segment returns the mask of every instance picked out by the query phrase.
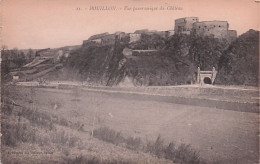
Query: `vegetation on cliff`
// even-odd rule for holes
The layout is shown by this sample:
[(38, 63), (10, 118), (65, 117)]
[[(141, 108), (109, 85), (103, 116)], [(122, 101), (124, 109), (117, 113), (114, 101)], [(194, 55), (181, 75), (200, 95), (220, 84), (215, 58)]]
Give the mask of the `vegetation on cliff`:
[[(59, 61), (64, 65), (63, 69), (48, 73), (43, 77), (52, 80), (71, 80), (84, 81), (101, 85), (110, 86), (122, 84), (126, 81), (133, 86), (141, 86), (172, 85), (191, 84), (196, 82), (197, 74), (197, 68), (200, 67), (200, 70), (210, 70), (214, 67), (218, 72), (215, 83), (222, 85), (249, 85), (258, 86), (259, 62), (259, 31), (250, 30), (230, 44), (227, 40), (210, 37), (202, 37), (190, 35), (174, 35), (168, 38), (165, 38), (157, 34), (148, 35), (144, 34), (140, 41), (129, 43), (129, 37), (126, 37), (112, 45), (102, 45), (94, 43), (70, 50), (69, 58), (62, 56)], [(156, 50), (152, 53), (143, 52), (133, 55), (125, 55), (123, 52), (126, 48), (128, 52), (134, 50)], [(5, 62), (2, 65), (2, 71), (7, 72), (5, 68)]]
[[(133, 85), (174, 85), (195, 83), (196, 79), (196, 72), (198, 66), (206, 70), (211, 70), (213, 66), (217, 69), (219, 59), (222, 53), (226, 48), (228, 44), (226, 41), (208, 37), (199, 37), (184, 35), (175, 35), (167, 39), (162, 38), (158, 35), (149, 36), (143, 37), (141, 41), (129, 44), (117, 42), (115, 45), (108, 45), (104, 46), (96, 45), (84, 46), (76, 51), (72, 52), (65, 65), (70, 71), (73, 70), (73, 74), (80, 80), (92, 82), (110, 86), (119, 84), (121, 82), (127, 77), (132, 80)], [(140, 55), (133, 58), (127, 58), (122, 53), (124, 48), (129, 48), (142, 50), (147, 49), (155, 49), (159, 50), (155, 54), (149, 55)]]
[(243, 85), (258, 86), (259, 82), (259, 76), (258, 78), (259, 72), (259, 31), (251, 30), (249, 30), (249, 31), (243, 34), (235, 41), (230, 45), (228, 49), (224, 52), (219, 61), (219, 69), (218, 74), (216, 78), (216, 84), (229, 85)]

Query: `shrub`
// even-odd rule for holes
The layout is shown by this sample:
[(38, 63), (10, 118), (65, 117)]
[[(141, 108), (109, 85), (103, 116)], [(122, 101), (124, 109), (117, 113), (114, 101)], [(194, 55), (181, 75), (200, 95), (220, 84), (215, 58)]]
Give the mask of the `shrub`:
[(6, 125), (5, 123), (3, 127), (2, 125), (2, 131), (3, 135), (2, 140), (3, 143), (8, 146), (15, 147), (18, 141), (19, 142), (28, 142), (35, 143), (36, 141), (36, 130), (31, 128), (28, 123), (16, 123), (12, 124), (8, 123)]
[(176, 151), (175, 145), (174, 142), (170, 142), (168, 146), (166, 147), (164, 152), (165, 154), (165, 158), (170, 160), (175, 161)]
[(27, 119), (32, 123), (42, 127), (44, 127), (50, 130), (54, 129), (55, 128), (52, 122), (52, 121), (51, 117), (47, 114), (45, 113), (41, 113), (36, 110), (26, 109), (28, 108), (22, 108), (21, 115), (22, 116)]
[(148, 142), (147, 145), (146, 151), (150, 153), (155, 155), (160, 158), (163, 157), (164, 157), (164, 144), (163, 146), (164, 141), (162, 140), (160, 135), (159, 135), (154, 143), (152, 142)]
[(126, 147), (133, 150), (139, 150), (142, 143), (141, 139), (140, 138), (128, 137), (126, 140)]
[[(165, 146), (164, 144), (164, 140), (162, 139), (160, 135), (159, 135), (155, 141), (148, 141), (146, 145), (144, 150), (147, 152), (152, 154), (159, 158), (163, 158), (168, 159), (176, 163), (195, 164), (203, 164), (205, 163), (200, 157), (198, 152), (192, 149), (190, 145), (182, 144), (176, 148), (175, 144), (172, 140), (169, 144)], [(106, 127), (102, 127), (93, 131), (93, 136), (101, 140), (112, 143), (116, 145), (118, 145), (124, 143), (126, 144), (126, 148), (134, 150), (143, 150), (141, 146), (143, 145), (142, 140), (139, 138), (135, 138), (131, 137), (125, 138), (120, 133)]]
[(102, 127), (93, 131), (93, 136), (99, 139), (107, 142), (112, 143), (116, 145), (120, 144), (120, 143), (124, 142), (124, 138), (122, 136), (120, 132), (117, 132), (113, 130), (108, 128), (109, 127)]
[(201, 161), (200, 157), (198, 152), (193, 150), (190, 146), (190, 145), (181, 144), (177, 149), (175, 154), (177, 161), (178, 163), (178, 161), (189, 164), (196, 164), (205, 163)]

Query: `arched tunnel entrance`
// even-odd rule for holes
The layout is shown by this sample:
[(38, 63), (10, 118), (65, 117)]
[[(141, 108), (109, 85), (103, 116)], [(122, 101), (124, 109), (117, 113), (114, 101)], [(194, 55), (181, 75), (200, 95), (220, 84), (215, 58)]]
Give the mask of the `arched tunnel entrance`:
[(207, 84), (212, 84), (212, 82), (210, 78), (209, 77), (205, 77), (203, 80), (204, 83)]
[(217, 72), (213, 66), (212, 71), (201, 71), (199, 67), (198, 66), (197, 77), (197, 83), (201, 85), (208, 84), (213, 84), (216, 77)]

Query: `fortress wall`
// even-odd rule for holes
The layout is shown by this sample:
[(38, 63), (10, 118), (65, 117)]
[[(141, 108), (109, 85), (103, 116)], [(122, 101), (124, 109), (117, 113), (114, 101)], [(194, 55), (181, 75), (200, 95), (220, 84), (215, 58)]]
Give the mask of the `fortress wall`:
[(227, 21), (205, 21), (203, 22), (197, 22), (193, 24), (193, 32), (198, 35), (205, 36), (213, 36), (217, 38), (227, 38), (228, 36), (228, 27), (229, 25)]

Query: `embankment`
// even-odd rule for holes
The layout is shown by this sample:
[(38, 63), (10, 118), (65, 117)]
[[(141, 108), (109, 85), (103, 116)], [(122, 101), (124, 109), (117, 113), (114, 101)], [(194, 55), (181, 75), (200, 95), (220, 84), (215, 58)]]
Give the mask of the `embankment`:
[[(42, 87), (64, 89), (71, 89), (80, 87), (82, 91), (83, 90), (89, 92), (101, 92), (105, 94), (108, 94), (113, 97), (119, 97), (129, 99), (145, 100), (150, 101), (160, 101), (179, 104), (193, 105), (195, 106), (212, 107), (218, 109), (232, 110), (237, 111), (259, 113), (259, 93), (257, 88), (251, 87), (238, 87), (216, 86), (206, 86), (202, 87), (194, 85), (164, 87), (160, 86), (156, 87), (112, 87), (92, 86), (88, 86), (80, 84), (64, 83), (55, 83), (37, 87)], [(27, 83), (20, 83), (16, 84), (25, 86)]]

